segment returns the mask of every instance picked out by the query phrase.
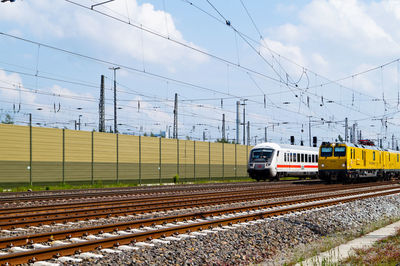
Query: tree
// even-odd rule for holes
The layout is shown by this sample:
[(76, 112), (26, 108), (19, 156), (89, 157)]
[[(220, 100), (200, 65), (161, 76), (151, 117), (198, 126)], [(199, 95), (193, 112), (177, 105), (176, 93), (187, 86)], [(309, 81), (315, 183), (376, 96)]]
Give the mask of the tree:
[(1, 123), (6, 124), (14, 124), (14, 121), (10, 114), (6, 114), (5, 117), (4, 121), (3, 119)]
[(235, 142), (233, 139), (230, 143), (229, 140), (223, 138), (221, 139), (217, 139), (216, 142), (218, 143), (222, 143), (235, 144)]
[(341, 135), (338, 135), (338, 140), (341, 142), (343, 142), (343, 137), (342, 139)]

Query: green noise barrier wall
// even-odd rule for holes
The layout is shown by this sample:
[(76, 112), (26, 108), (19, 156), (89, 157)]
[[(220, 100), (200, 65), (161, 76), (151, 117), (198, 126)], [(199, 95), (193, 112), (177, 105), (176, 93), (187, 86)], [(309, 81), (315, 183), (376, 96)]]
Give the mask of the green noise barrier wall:
[(0, 184), (13, 183), (63, 183), (82, 182), (86, 183), (103, 182), (135, 182), (139, 184), (146, 183), (171, 183), (175, 175), (179, 176), (179, 181), (221, 180), (247, 177), (247, 165), (248, 153), (252, 147), (236, 144), (217, 143), (138, 136), (125, 135), (106, 133), (81, 131), (0, 124)]

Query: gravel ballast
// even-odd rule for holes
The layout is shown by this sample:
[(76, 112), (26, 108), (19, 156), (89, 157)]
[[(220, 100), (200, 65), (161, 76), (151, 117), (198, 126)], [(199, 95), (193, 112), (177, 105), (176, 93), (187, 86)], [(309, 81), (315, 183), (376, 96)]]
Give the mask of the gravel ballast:
[(178, 241), (172, 241), (168, 244), (157, 244), (153, 247), (147, 247), (132, 251), (124, 251), (120, 253), (103, 254), (103, 258), (95, 258), (73, 263), (75, 265), (121, 265), (125, 264), (144, 265), (188, 265), (211, 264), (243, 264), (260, 263), (281, 265), (285, 262), (284, 258), (289, 254), (292, 248), (304, 245), (336, 232), (353, 231), (361, 230), (363, 225), (379, 221), (387, 217), (400, 217), (400, 194), (380, 197), (359, 200), (326, 208), (272, 218), (256, 224), (249, 225), (196, 237), (183, 239)]

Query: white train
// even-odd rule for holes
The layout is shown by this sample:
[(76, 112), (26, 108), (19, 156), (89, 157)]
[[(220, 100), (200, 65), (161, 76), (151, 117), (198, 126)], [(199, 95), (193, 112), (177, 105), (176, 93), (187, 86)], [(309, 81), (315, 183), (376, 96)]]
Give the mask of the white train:
[(306, 177), (306, 176), (315, 177), (318, 175), (318, 148), (312, 147), (279, 144), (273, 143), (262, 143), (255, 146), (250, 152), (248, 164), (248, 172), (250, 177), (258, 181), (263, 180), (279, 180), (279, 178), (287, 176)]

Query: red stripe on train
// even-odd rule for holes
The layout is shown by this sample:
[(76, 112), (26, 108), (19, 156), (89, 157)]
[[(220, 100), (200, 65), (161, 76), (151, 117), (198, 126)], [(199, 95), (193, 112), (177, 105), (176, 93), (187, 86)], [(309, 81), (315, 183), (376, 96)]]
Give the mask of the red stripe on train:
[(301, 168), (301, 165), (277, 165), (278, 168)]
[[(301, 165), (277, 165), (277, 168), (301, 168)], [(304, 165), (304, 168), (318, 168), (318, 165)]]

